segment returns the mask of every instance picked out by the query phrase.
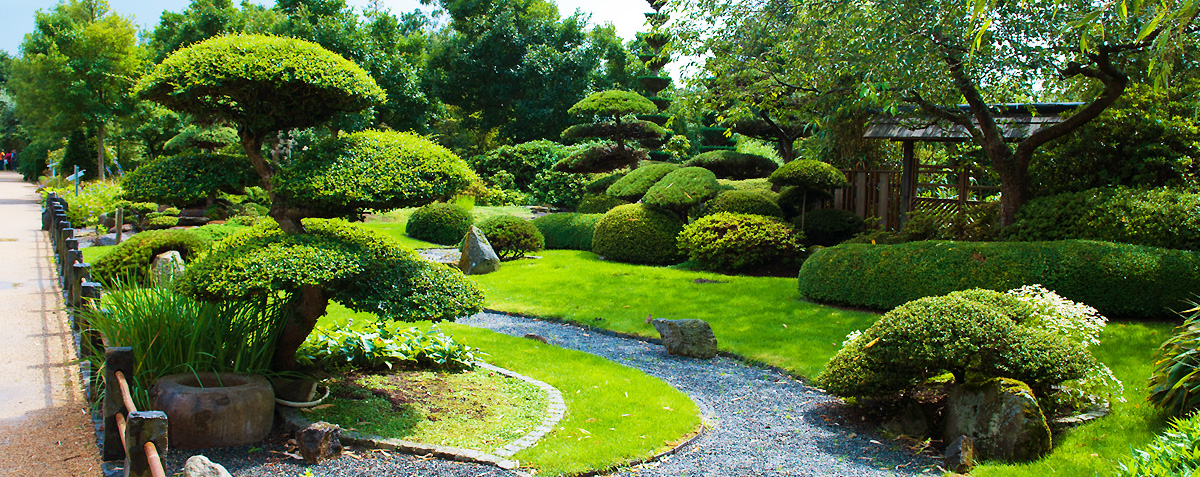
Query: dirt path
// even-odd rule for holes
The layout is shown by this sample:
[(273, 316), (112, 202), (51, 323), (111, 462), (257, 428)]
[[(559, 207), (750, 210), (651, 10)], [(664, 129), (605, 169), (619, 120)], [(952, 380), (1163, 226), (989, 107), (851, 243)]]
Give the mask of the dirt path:
[(0, 172), (0, 476), (33, 476), (38, 475), (93, 476), (100, 474), (99, 453), (81, 389), (73, 336), (62, 308), (60, 289), (53, 271), (53, 253), (44, 232), (40, 230), (40, 208), (34, 186), (23, 182), (15, 172)]

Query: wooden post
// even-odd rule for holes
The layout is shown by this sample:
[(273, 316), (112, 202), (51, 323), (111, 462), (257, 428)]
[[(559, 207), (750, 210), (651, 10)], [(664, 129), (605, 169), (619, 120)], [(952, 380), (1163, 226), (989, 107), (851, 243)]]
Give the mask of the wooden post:
[[(81, 313), (76, 313), (81, 336), (80, 351), (81, 357), (86, 363), (90, 363), (89, 358), (98, 353), (102, 345), (102, 335), (92, 327), (90, 321)], [(81, 311), (98, 309), (102, 291), (101, 285), (97, 282), (86, 281), (80, 283), (82, 304)], [(89, 376), (87, 387), (89, 402), (93, 401), (98, 394), (102, 381), (98, 369), (89, 369)]]
[(67, 260), (68, 243), (74, 240), (77, 248), (77, 240), (74, 239), (74, 228), (64, 228), (61, 232), (61, 236), (60, 245), (58, 251), (59, 279), (61, 284), (65, 285), (66, 275), (69, 271)]
[(867, 189), (867, 173), (864, 171), (857, 171), (854, 184), (855, 190), (855, 213), (860, 217), (865, 217), (867, 209)]
[(890, 218), (889, 214), (890, 184), (890, 172), (879, 172), (877, 182), (877, 216), (881, 220), (879, 222), (881, 230), (889, 230)]
[(84, 302), (82, 292), (82, 282), (91, 281), (90, 264), (82, 262), (80, 250), (72, 253), (80, 255), (79, 259), (72, 264), (71, 284), (68, 294), (68, 306), (74, 309), (81, 308)]
[(77, 307), (80, 299), (78, 294), (79, 290), (78, 286), (80, 278), (78, 265), (82, 264), (82, 252), (76, 248), (67, 250), (66, 269), (64, 288), (65, 302), (69, 308)]
[(168, 419), (166, 414), (160, 411), (139, 411), (129, 413), (128, 417), (125, 437), (126, 441), (124, 475), (128, 477), (151, 477), (152, 475), (144, 446), (147, 441), (153, 443), (159, 455), (165, 455), (168, 443)]
[(915, 156), (915, 141), (910, 140), (902, 142), (903, 148), (903, 157), (900, 189), (901, 189), (899, 208), (899, 221), (898, 228), (902, 226), (907, 220), (907, 213), (911, 212), (917, 177), (917, 162)]
[(106, 461), (123, 459), (126, 455), (116, 423), (116, 414), (126, 412), (120, 389), (115, 376), (116, 371), (120, 371), (127, 376), (132, 376), (134, 366), (132, 348), (126, 347), (106, 348), (104, 377), (105, 381), (105, 395), (103, 405), (103, 417), (102, 460)]
[(121, 243), (123, 234), (124, 216), (123, 208), (116, 208), (116, 244), (118, 245)]

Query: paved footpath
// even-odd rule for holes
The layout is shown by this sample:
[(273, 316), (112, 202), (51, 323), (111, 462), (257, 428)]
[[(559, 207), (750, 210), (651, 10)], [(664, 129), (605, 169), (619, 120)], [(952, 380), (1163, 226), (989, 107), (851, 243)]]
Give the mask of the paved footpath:
[(100, 474), (99, 452), (81, 388), (73, 335), (62, 307), (61, 293), (53, 269), (53, 253), (41, 224), (41, 211), (35, 186), (21, 181), (17, 172), (0, 171), (0, 476), (95, 476)]

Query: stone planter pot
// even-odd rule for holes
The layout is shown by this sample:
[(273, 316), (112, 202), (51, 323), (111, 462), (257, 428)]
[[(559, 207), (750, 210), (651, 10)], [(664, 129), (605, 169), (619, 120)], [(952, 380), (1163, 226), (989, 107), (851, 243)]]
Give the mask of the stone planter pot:
[(190, 373), (165, 376), (156, 382), (150, 394), (153, 408), (168, 414), (169, 446), (186, 449), (242, 445), (262, 441), (270, 431), (274, 415), (274, 393), (269, 382), (262, 376), (225, 373)]

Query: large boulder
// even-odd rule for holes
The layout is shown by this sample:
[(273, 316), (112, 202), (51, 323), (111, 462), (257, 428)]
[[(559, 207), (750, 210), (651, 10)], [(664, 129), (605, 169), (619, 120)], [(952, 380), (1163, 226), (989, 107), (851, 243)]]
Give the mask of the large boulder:
[(709, 324), (702, 320), (693, 319), (671, 320), (655, 319), (652, 324), (660, 334), (664, 345), (669, 354), (705, 359), (709, 359), (715, 357), (717, 353), (717, 342), (714, 334)]
[(1052, 444), (1050, 428), (1031, 388), (1021, 381), (1007, 378), (994, 378), (981, 384), (957, 386), (947, 396), (946, 415), (944, 425), (944, 441), (951, 442), (962, 436), (973, 438), (978, 458), (1005, 461), (1030, 461), (1040, 458), (1049, 452)]
[(500, 259), (482, 232), (476, 226), (471, 226), (466, 235), (461, 250), (461, 257), (458, 264), (461, 270), (468, 275), (492, 273), (500, 268)]

